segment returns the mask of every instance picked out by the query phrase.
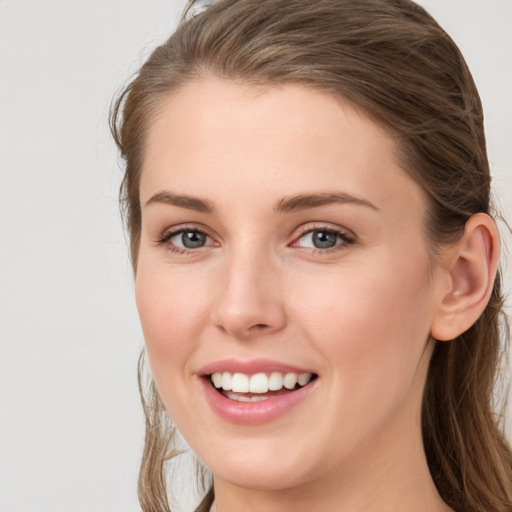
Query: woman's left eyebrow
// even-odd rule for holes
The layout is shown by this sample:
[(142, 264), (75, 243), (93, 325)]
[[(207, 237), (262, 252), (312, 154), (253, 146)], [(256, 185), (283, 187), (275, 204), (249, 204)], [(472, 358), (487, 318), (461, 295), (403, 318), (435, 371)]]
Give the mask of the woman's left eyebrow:
[(324, 192), (326, 193), (304, 194), (283, 198), (276, 203), (274, 210), (277, 213), (298, 211), (337, 203), (346, 204), (353, 204), (367, 207), (376, 211), (380, 211), (378, 207), (366, 199), (354, 196), (344, 192)]

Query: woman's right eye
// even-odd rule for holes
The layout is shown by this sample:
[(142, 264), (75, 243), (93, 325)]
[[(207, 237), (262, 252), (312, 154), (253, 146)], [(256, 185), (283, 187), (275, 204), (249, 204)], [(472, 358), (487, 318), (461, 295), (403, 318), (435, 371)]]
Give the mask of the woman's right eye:
[(209, 246), (214, 244), (214, 241), (207, 234), (200, 230), (196, 229), (180, 229), (180, 230), (164, 234), (158, 242), (169, 247), (169, 249), (179, 252), (184, 252), (190, 250), (199, 249), (203, 247)]

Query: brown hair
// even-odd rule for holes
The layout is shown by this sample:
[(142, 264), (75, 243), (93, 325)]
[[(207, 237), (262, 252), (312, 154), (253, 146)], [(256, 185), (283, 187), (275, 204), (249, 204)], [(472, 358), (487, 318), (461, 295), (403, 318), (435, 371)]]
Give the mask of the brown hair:
[[(131, 258), (136, 272), (141, 223), (138, 187), (148, 124), (168, 96), (200, 76), (210, 75), (251, 84), (268, 85), (288, 83), (301, 84), (354, 103), (395, 136), (402, 166), (426, 192), (429, 202), (426, 230), (435, 247), (458, 240), (469, 217), (478, 212), (490, 213), (490, 174), (486, 151), (481, 102), (469, 70), (455, 43), (426, 11), (410, 0), (221, 0), (196, 16), (186, 17), (168, 41), (156, 49), (117, 100), (111, 114), (112, 132), (127, 166), (120, 194), (131, 241)], [(488, 306), (475, 325), (452, 342), (438, 342), (431, 361), (423, 402), (423, 439), (430, 470), (442, 498), (456, 511), (510, 512), (512, 508), (512, 455), (492, 406), (500, 359), (508, 339), (498, 274)], [(140, 500), (145, 512), (168, 511), (164, 465), (170, 449), (171, 436), (156, 389), (150, 384), (151, 398), (143, 403), (146, 416), (146, 441), (139, 483)], [(213, 495), (211, 490), (198, 510), (205, 510)], [(504, 335), (500, 344), (500, 321)]]

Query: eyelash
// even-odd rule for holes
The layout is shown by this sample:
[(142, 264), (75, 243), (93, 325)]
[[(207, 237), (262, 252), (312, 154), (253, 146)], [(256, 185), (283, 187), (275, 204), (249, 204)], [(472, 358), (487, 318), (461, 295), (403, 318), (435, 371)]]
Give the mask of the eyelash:
[[(316, 232), (321, 232), (334, 235), (341, 240), (341, 243), (329, 248), (311, 248), (301, 247), (313, 254), (320, 254), (325, 255), (344, 250), (349, 246), (356, 242), (356, 237), (352, 234), (343, 229), (329, 227), (325, 225), (313, 225), (303, 229), (299, 236), (288, 246), (293, 247), (301, 248), (297, 243), (308, 234)], [(206, 246), (199, 247), (195, 249), (191, 249), (179, 247), (173, 244), (169, 243), (171, 239), (183, 233), (189, 232), (198, 233), (212, 240), (206, 231), (196, 226), (185, 226), (169, 231), (165, 231), (156, 241), (157, 245), (162, 246), (166, 246), (166, 249), (177, 254), (185, 254), (197, 252)]]

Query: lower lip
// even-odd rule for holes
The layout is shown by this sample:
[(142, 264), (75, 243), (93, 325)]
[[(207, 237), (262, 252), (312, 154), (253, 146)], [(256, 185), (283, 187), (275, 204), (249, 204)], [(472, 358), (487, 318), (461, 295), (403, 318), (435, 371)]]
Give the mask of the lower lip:
[(216, 390), (207, 378), (200, 378), (208, 402), (210, 406), (216, 414), (226, 421), (237, 424), (246, 425), (256, 425), (266, 423), (286, 414), (291, 409), (305, 398), (313, 388), (318, 379), (316, 379), (305, 386), (292, 392), (281, 395), (271, 397), (265, 400), (254, 402), (241, 402), (229, 399)]

